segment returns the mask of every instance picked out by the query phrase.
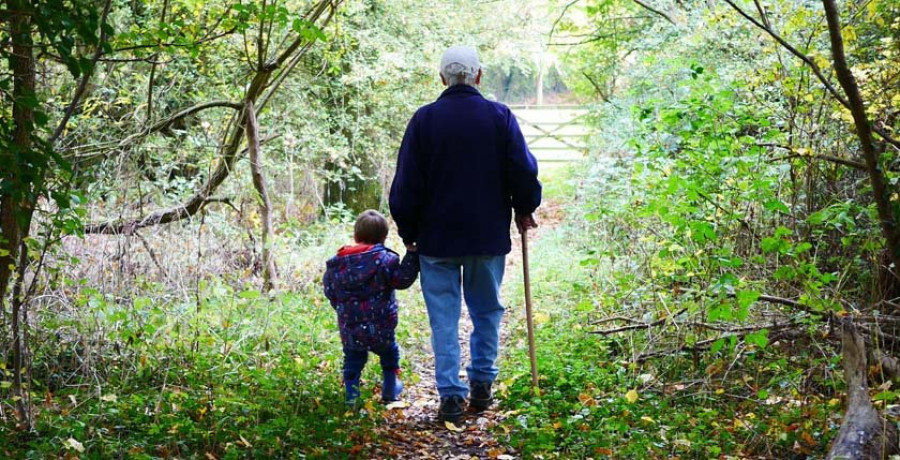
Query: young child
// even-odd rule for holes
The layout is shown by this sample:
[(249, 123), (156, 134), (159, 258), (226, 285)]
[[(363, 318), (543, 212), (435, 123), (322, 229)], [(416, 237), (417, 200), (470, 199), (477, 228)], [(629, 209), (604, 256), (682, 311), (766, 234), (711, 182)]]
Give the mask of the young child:
[(388, 231), (388, 223), (383, 215), (373, 210), (366, 210), (358, 216), (354, 229), (355, 245), (342, 247), (334, 257), (327, 261), (327, 268), (323, 280), (325, 294), (336, 311), (344, 355), (343, 379), (347, 404), (354, 404), (360, 395), (360, 375), (370, 351), (379, 356), (383, 375), (382, 398), (384, 402), (397, 401), (404, 385), (399, 379), (400, 369), (399, 365), (400, 353), (395, 337), (398, 307), (395, 297), (395, 289), (405, 289), (411, 286), (417, 277), (419, 268), (419, 259), (414, 247), (407, 247), (407, 253), (401, 262), (398, 254), (384, 246)]

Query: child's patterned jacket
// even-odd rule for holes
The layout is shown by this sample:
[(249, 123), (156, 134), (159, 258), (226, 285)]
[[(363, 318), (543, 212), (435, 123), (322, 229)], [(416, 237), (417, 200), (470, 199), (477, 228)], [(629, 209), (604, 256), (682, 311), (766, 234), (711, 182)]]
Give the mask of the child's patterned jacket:
[(411, 286), (417, 277), (419, 269), (418, 253), (408, 251), (401, 262), (398, 254), (380, 244), (346, 246), (341, 248), (337, 255), (328, 260), (323, 280), (325, 294), (337, 312), (340, 335), (344, 349), (368, 350), (393, 343), (397, 321), (398, 305), (395, 298), (395, 289), (405, 289)]

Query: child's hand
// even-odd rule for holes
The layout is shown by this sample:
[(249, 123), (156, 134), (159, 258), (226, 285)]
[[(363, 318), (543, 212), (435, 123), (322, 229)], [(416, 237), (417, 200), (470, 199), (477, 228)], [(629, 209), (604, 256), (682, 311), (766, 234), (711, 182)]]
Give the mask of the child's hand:
[(413, 252), (413, 253), (417, 252), (417, 246), (414, 242), (414, 244), (410, 244), (406, 245), (406, 248), (408, 252)]

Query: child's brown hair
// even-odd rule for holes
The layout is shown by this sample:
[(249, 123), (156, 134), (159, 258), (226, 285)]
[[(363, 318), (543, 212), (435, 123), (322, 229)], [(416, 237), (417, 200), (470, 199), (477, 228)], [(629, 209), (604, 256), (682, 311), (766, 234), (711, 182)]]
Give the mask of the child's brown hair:
[(388, 231), (388, 224), (386, 219), (382, 214), (375, 210), (369, 209), (359, 214), (354, 227), (354, 238), (357, 243), (374, 244), (383, 243), (387, 237)]

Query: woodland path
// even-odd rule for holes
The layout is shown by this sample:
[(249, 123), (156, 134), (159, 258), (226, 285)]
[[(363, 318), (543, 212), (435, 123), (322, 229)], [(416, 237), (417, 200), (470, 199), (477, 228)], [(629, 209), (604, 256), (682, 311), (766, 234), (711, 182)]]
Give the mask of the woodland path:
[[(403, 379), (406, 386), (403, 397), (403, 407), (382, 411), (376, 432), (373, 458), (412, 459), (498, 459), (505, 460), (519, 458), (517, 451), (494, 436), (495, 428), (511, 414), (498, 408), (501, 398), (496, 384), (494, 389), (495, 403), (489, 410), (479, 414), (467, 413), (457, 426), (458, 432), (436, 420), (439, 398), (434, 383), (433, 358), (428, 334), (422, 334), (412, 343), (405, 344), (404, 353), (408, 365), (403, 371)], [(517, 336), (525, 330), (512, 325), (525, 322), (524, 301), (517, 302), (511, 292), (522, 287), (522, 256), (520, 235), (513, 230), (513, 248), (507, 259), (503, 287), (503, 299), (506, 310), (501, 331), (501, 375), (510, 368), (505, 357), (505, 347), (528, 342)], [(545, 202), (537, 212), (536, 218), (540, 226), (529, 234), (529, 248), (538, 244), (542, 236), (561, 224), (562, 203)], [(460, 328), (462, 359), (461, 373), (464, 374), (469, 355), (468, 343), (471, 325), (464, 305)], [(415, 315), (425, 315), (424, 306), (419, 306)], [(410, 374), (416, 374), (418, 378), (410, 378)], [(540, 299), (534, 298), (535, 306)]]

